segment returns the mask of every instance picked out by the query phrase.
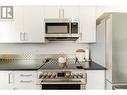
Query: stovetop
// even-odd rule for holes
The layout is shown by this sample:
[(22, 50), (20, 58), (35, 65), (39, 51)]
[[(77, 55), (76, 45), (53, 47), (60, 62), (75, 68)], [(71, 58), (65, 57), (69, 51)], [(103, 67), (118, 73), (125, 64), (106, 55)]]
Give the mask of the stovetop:
[[(45, 70), (50, 69), (62, 69), (59, 65), (60, 64), (45, 64), (39, 69), (42, 69), (44, 70), (47, 69)], [(80, 67), (76, 64), (67, 64), (67, 67), (66, 68), (62, 68), (65, 69), (83, 69), (83, 67)]]

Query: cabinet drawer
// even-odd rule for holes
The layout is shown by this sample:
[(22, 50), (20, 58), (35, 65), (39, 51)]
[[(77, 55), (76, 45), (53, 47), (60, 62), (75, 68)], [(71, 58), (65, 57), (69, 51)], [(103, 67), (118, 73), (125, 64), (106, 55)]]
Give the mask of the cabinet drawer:
[(37, 76), (37, 75), (36, 71), (18, 71), (14, 72), (15, 77), (26, 78), (38, 77)]
[(19, 84), (35, 84), (36, 83), (36, 79), (18, 79), (14, 81), (16, 82), (14, 83)]
[(21, 83), (22, 84), (31, 84), (36, 83), (37, 75), (36, 70), (35, 72), (33, 71), (18, 71), (14, 72), (14, 82), (17, 84)]

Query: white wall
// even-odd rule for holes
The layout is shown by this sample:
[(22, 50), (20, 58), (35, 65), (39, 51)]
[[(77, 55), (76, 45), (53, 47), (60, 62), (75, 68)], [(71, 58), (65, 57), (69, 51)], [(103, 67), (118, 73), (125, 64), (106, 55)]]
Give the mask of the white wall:
[(76, 50), (76, 49), (80, 48), (84, 48), (88, 47), (88, 44), (76, 44), (75, 42), (71, 41), (66, 41), (62, 42), (56, 41), (58, 42), (52, 42), (45, 44), (0, 44), (0, 53), (17, 53), (21, 54), (24, 53), (28, 53), (37, 54), (35, 53), (44, 54), (57, 54), (61, 53), (70, 54), (74, 54)]

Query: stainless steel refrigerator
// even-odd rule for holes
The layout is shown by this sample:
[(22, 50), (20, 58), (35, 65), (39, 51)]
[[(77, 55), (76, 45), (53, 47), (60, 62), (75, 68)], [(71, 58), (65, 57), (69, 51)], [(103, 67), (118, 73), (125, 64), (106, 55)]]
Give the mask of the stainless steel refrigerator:
[[(124, 89), (127, 88), (127, 54), (127, 13), (105, 13), (97, 19), (97, 43), (93, 45), (95, 49), (97, 45), (98, 46), (101, 46), (98, 48), (102, 48), (100, 49), (102, 50), (97, 52), (102, 52), (103, 56), (102, 54), (104, 60), (103, 61), (105, 65), (106, 69), (107, 67), (106, 74), (106, 89), (114, 89), (114, 88), (119, 86), (123, 87), (124, 84)], [(101, 57), (100, 61), (102, 59)], [(101, 40), (103, 41), (98, 41)], [(101, 34), (103, 35), (100, 35)]]

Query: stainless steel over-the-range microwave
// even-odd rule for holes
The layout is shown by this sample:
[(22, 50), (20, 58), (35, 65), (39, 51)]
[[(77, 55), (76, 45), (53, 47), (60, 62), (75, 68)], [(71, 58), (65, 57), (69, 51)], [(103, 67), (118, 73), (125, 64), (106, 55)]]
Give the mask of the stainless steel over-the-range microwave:
[(68, 19), (62, 18), (64, 19), (45, 19), (44, 24), (45, 22), (45, 35), (46, 33), (45, 37), (79, 37), (79, 19)]

